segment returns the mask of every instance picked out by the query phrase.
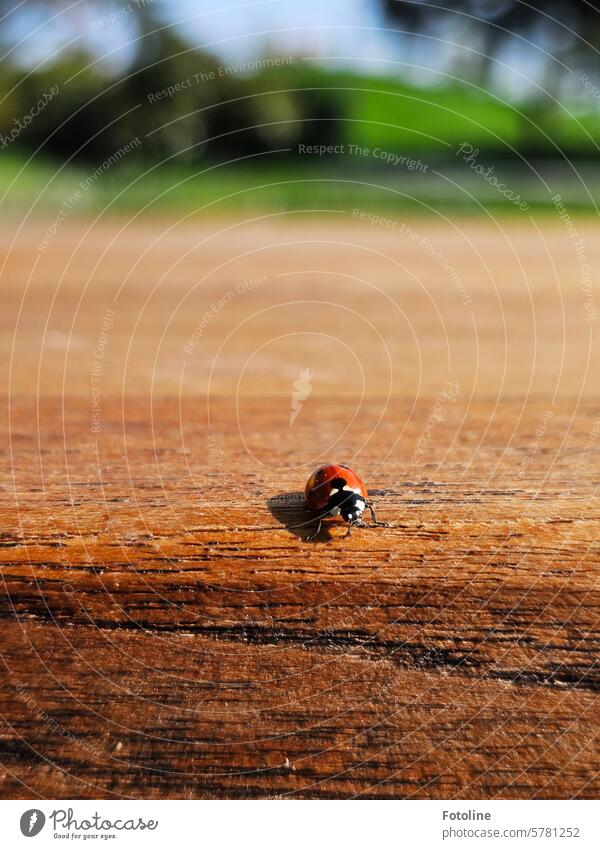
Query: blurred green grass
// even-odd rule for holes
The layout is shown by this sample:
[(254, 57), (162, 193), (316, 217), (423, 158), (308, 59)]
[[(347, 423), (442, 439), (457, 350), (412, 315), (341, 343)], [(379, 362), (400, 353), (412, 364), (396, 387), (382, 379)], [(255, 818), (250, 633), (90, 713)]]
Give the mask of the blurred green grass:
[[(332, 163), (269, 163), (251, 164), (203, 163), (199, 169), (170, 165), (144, 170), (130, 166), (116, 166), (83, 192), (80, 186), (90, 176), (90, 170), (80, 166), (62, 167), (53, 161), (36, 158), (28, 162), (20, 156), (0, 159), (0, 213), (4, 218), (29, 214), (47, 217), (58, 214), (63, 205), (80, 192), (70, 209), (76, 214), (111, 212), (122, 214), (247, 212), (252, 210), (297, 211), (325, 210), (348, 211), (357, 208), (388, 214), (398, 210), (410, 210), (416, 213), (443, 212), (527, 214), (468, 168), (456, 163), (432, 163), (428, 173), (402, 172), (392, 166), (362, 172), (339, 157)], [(600, 202), (600, 175), (595, 164), (580, 164), (576, 175), (569, 166), (552, 163), (538, 168), (553, 193), (559, 193), (570, 209), (597, 213)], [(526, 165), (517, 170), (514, 163), (500, 164), (495, 170), (527, 203), (530, 211), (554, 211), (551, 193)]]

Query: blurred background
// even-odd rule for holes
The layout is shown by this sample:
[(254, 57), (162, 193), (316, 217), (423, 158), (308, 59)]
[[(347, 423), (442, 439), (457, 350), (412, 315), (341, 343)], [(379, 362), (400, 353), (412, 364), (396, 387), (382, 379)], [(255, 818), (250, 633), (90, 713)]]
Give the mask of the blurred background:
[[(77, 190), (79, 209), (223, 211), (248, 207), (290, 209), (350, 208), (372, 202), (384, 208), (516, 211), (518, 201), (533, 209), (552, 209), (556, 192), (573, 208), (595, 210), (600, 193), (600, 14), (588, 0), (524, 3), (519, 0), (447, 0), (438, 5), (397, 0), (258, 0), (249, 3), (236, 0), (155, 0), (0, 1), (0, 186), (3, 214), (56, 210)], [(497, 186), (506, 182), (512, 190), (504, 194)]]

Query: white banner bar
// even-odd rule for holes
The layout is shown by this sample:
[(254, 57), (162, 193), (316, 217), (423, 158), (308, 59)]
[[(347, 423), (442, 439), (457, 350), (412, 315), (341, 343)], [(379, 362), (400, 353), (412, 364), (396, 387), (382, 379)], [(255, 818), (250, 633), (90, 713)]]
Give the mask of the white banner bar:
[(368, 847), (431, 849), (438, 847), (494, 847), (512, 849), (527, 847), (554, 847), (582, 849), (597, 849), (600, 845), (600, 803), (596, 801), (515, 801), (472, 802), (416, 801), (290, 801), (33, 801), (0, 801), (2, 845), (40, 847), (73, 844), (85, 845), (202, 847), (243, 847), (247, 849), (364, 849)]

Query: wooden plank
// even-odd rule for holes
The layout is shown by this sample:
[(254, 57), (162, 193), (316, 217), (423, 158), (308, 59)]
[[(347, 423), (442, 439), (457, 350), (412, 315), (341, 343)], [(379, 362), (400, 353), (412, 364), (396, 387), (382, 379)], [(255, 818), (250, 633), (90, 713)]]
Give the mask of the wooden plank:
[[(7, 256), (6, 309), (0, 317), (2, 386), (6, 386), (0, 453), (0, 615), (1, 661), (0, 794), (4, 797), (246, 797), (585, 798), (598, 796), (600, 711), (600, 542), (600, 412), (589, 374), (598, 374), (598, 349), (590, 341), (569, 240), (559, 227), (548, 225), (560, 286), (530, 224), (468, 225), (479, 254), (466, 247), (463, 235), (425, 221), (416, 223), (459, 271), (474, 301), (469, 307), (457, 298), (435, 259), (414, 241), (398, 244), (374, 228), (332, 224), (325, 242), (320, 225), (308, 219), (293, 228), (241, 223), (225, 236), (214, 223), (171, 233), (151, 249), (160, 227), (134, 229), (122, 240), (108, 224), (78, 245), (79, 233), (68, 226), (29, 281), (31, 232)], [(350, 462), (364, 478), (388, 527), (357, 531), (348, 539), (334, 522), (317, 542), (310, 542), (300, 493), (310, 470), (326, 458)], [(323, 276), (334, 268), (346, 274), (343, 304), (356, 312), (347, 322), (312, 301), (343, 300), (309, 264), (318, 260)], [(184, 348), (214, 300), (261, 273), (269, 280), (218, 308), (188, 353)], [(311, 390), (291, 425), (291, 392), (305, 367), (313, 372)], [(361, 323), (364, 316), (381, 332), (394, 367), (391, 393), (385, 358)], [(392, 315), (387, 295), (396, 297), (416, 328), (422, 363), (409, 330)], [(230, 332), (233, 347), (222, 349), (211, 372), (211, 358)], [(515, 248), (533, 291), (516, 274)], [(416, 268), (428, 293), (409, 282)], [(562, 341), (557, 342), (556, 315), (564, 316)], [(114, 327), (105, 325), (115, 295)], [(354, 278), (377, 280), (377, 292)], [(199, 238), (208, 245), (190, 261)], [(113, 254), (99, 261), (107, 243)]]
[(81, 626), (63, 627), (34, 623), (3, 625), (3, 716), (11, 718), (2, 731), (2, 796), (117, 797), (408, 797), (417, 798), (592, 797), (597, 789), (591, 777), (600, 765), (594, 719), (597, 695), (585, 690), (472, 680), (452, 669), (429, 671), (401, 668), (390, 655), (377, 657), (358, 649), (282, 642), (254, 645), (242, 639), (208, 638), (199, 634), (116, 631)]
[[(464, 447), (431, 479), (403, 480), (404, 457), (392, 459), (381, 473), (379, 507), (391, 527), (357, 533), (347, 540), (334, 523), (327, 541), (306, 544), (302, 504), (281, 498), (281, 485), (269, 470), (239, 475), (252, 497), (242, 501), (227, 478), (204, 466), (205, 486), (192, 487), (185, 456), (175, 447), (178, 419), (159, 403), (160, 428), (154, 437), (159, 464), (149, 463), (145, 448), (122, 452), (123, 433), (116, 426), (95, 443), (85, 431), (86, 405), (62, 421), (51, 403), (41, 406), (44, 467), (69, 473), (61, 436), (64, 425), (76, 464), (68, 484), (41, 483), (40, 469), (28, 461), (29, 448), (20, 449), (18, 505), (3, 512), (1, 624), (7, 673), (4, 748), (5, 794), (18, 795), (26, 786), (39, 795), (138, 795), (141, 780), (148, 795), (254, 796), (283, 794), (448, 797), (467, 791), (473, 796), (589, 796), (596, 792), (598, 713), (598, 550), (594, 532), (598, 508), (586, 473), (566, 486), (560, 459), (546, 477), (543, 498), (532, 501), (530, 480), (509, 489), (510, 468), (482, 488), (482, 472), (506, 453), (499, 434), (492, 428), (471, 473), (452, 481)], [(570, 431), (570, 453), (583, 450), (593, 419), (583, 413)], [(150, 422), (135, 429), (137, 446), (152, 438)], [(21, 436), (39, 431), (31, 414), (23, 414)], [(545, 436), (550, 451), (563, 434), (559, 428)], [(272, 413), (265, 401), (258, 425), (266, 427)], [(497, 422), (513, 421), (514, 411), (500, 411)], [(35, 700), (35, 710), (23, 710), (24, 695)], [(519, 438), (513, 437), (514, 457), (521, 457)], [(468, 427), (481, 428), (472, 408)], [(48, 734), (48, 722), (57, 720), (60, 730)], [(96, 462), (98, 475), (80, 476)], [(67, 753), (61, 737), (74, 735)], [(128, 756), (111, 752), (119, 741)], [(288, 756), (296, 772), (283, 767)]]

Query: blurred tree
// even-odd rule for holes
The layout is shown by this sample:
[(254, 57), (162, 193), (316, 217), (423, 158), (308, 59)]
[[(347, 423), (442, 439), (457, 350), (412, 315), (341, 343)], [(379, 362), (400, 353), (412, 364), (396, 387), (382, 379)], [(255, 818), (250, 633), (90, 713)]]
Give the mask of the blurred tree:
[[(62, 158), (74, 155), (95, 160), (110, 155), (137, 136), (143, 140), (142, 155), (148, 163), (172, 158), (182, 162), (193, 161), (205, 153), (219, 160), (284, 148), (302, 141), (322, 143), (336, 132), (331, 120), (336, 114), (336, 96), (325, 89), (308, 92), (295, 84), (287, 69), (280, 66), (249, 74), (242, 68), (222, 68), (214, 56), (187, 43), (158, 17), (155, 4), (131, 2), (122, 6), (83, 0), (76, 6), (80, 17), (74, 32), (83, 24), (94, 32), (100, 31), (107, 42), (107, 28), (127, 18), (129, 61), (124, 69), (101, 54), (111, 53), (110, 42), (100, 50), (81, 37), (34, 68), (23, 70), (20, 62), (4, 62), (0, 76), (0, 94), (13, 92), (0, 107), (0, 132), (6, 136), (16, 115), (26, 115), (34, 103), (54, 86), (60, 89), (19, 135), (19, 145), (34, 149), (41, 145), (44, 150)], [(66, 6), (66, 2), (35, 0), (27, 8), (30, 29), (37, 13), (43, 29)], [(0, 17), (12, 6), (14, 15), (24, 14), (13, 3), (0, 0)], [(94, 17), (102, 9), (103, 18)]]
[(497, 93), (520, 106), (517, 115), (519, 130), (517, 148), (527, 156), (541, 155), (551, 149), (549, 138), (555, 137), (557, 124), (561, 116), (559, 102), (586, 101), (591, 112), (596, 106), (586, 94), (579, 80), (584, 71), (600, 87), (598, 47), (600, 43), (600, 11), (588, 0), (443, 0), (435, 4), (413, 0), (379, 0), (391, 22), (409, 36), (432, 36), (444, 43), (444, 53), (450, 56), (447, 71), (461, 79), (474, 82), (484, 89)]
[[(436, 4), (412, 0), (379, 0), (390, 20), (407, 32), (442, 37), (456, 34), (465, 47), (475, 47), (481, 56), (471, 54), (471, 66), (479, 64), (484, 73), (491, 74), (493, 62), (512, 47), (525, 59), (532, 59), (531, 48), (538, 48), (536, 59), (544, 62), (544, 85), (556, 88), (561, 71), (565, 69), (558, 60), (570, 59), (577, 60), (585, 59), (600, 43), (600, 10), (589, 0), (466, 0), (442, 0)], [(464, 63), (466, 53), (458, 48)]]

